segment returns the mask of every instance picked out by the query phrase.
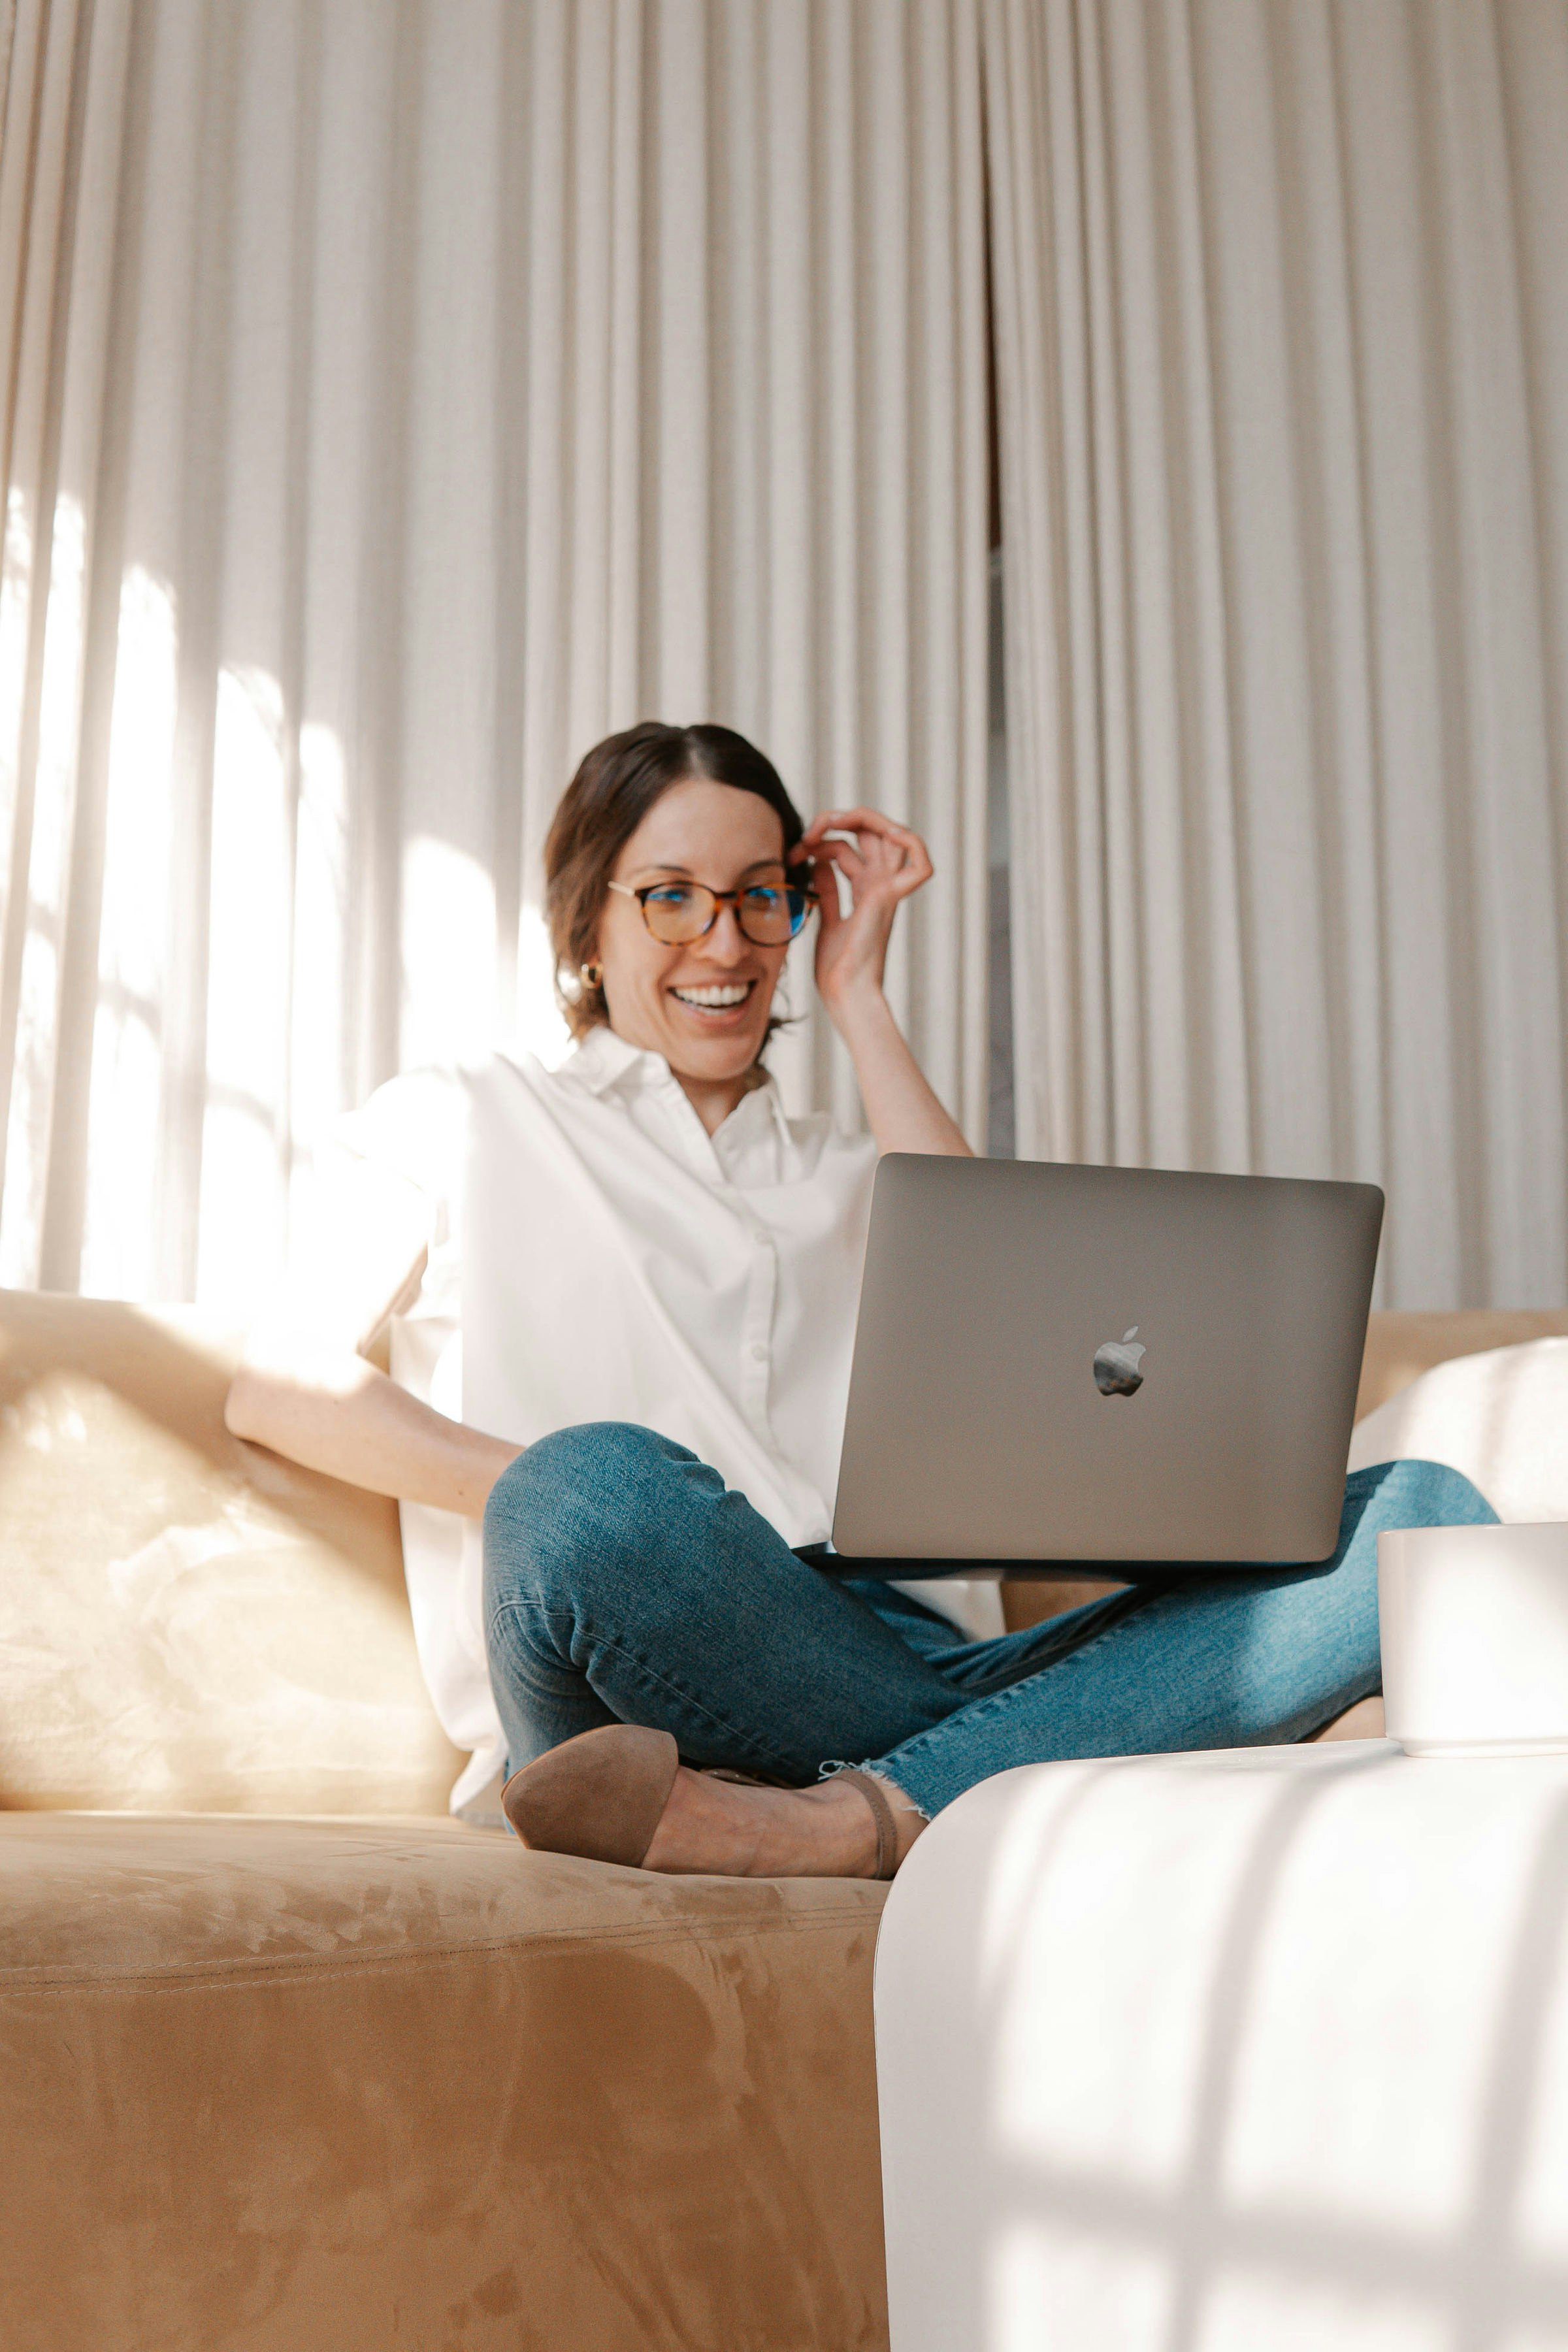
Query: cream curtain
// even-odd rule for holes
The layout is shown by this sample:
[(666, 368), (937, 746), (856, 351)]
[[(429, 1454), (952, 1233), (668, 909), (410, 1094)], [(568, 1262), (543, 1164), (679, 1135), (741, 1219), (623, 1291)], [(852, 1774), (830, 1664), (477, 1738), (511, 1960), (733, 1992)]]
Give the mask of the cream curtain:
[(1003, 498), (1018, 1149), (1045, 1156), (1369, 1178), (1388, 1188), (1384, 1294), (1392, 1305), (1554, 1305), (1568, 1298), (1564, 1045), (1568, 928), (1568, 5), (1545, 0), (985, 0), (984, 14)]
[[(720, 718), (758, 736), (806, 809), (868, 797), (931, 835), (940, 876), (904, 932), (893, 988), (926, 1067), (977, 1140), (985, 1108), (985, 311), (976, 0), (16, 0), (0, 153), (0, 336), (6, 523), (0, 600), (0, 1066), (5, 1149), (0, 1281), (247, 1305), (275, 1276), (325, 1122), (396, 1067), (552, 1030), (536, 871), (542, 832), (577, 756), (603, 732), (645, 715)], [(790, 1089), (854, 1113), (849, 1074), (815, 1023), (782, 1047)]]

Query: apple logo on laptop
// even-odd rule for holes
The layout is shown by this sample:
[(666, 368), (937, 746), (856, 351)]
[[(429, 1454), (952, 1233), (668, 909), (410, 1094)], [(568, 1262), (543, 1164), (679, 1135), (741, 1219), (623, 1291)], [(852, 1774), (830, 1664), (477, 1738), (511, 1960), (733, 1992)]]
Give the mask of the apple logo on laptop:
[(1103, 1343), (1097, 1350), (1093, 1360), (1093, 1372), (1097, 1387), (1103, 1395), (1132, 1396), (1142, 1384), (1143, 1377), (1139, 1366), (1145, 1350), (1143, 1344), (1135, 1344), (1139, 1327), (1135, 1325), (1125, 1332), (1121, 1340)]

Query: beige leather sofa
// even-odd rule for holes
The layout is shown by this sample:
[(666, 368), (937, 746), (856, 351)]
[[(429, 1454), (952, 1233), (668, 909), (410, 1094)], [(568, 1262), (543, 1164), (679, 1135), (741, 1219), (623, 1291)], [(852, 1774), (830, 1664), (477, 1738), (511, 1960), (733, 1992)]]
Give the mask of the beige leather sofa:
[[(428, 1708), (416, 1669), (392, 1507), (288, 1466), (227, 1435), (220, 1413), (233, 1346), (194, 1313), (0, 1293), (0, 2344), (25, 2352), (850, 2352), (887, 2342), (869, 1990), (881, 1889), (832, 1882), (678, 1881), (522, 1853), (510, 1839), (445, 1816), (456, 1761)], [(1363, 1393), (1363, 1410), (1442, 1356), (1568, 1328), (1568, 1317), (1376, 1318)], [(1038, 1612), (1045, 1589), (1014, 1591), (1014, 1621)]]

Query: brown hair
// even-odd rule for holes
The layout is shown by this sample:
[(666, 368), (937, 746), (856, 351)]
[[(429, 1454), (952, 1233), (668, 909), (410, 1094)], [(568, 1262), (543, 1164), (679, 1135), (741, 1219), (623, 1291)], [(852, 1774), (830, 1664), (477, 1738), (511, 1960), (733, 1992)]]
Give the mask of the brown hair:
[(545, 910), (555, 961), (557, 997), (575, 1039), (607, 1019), (604, 990), (583, 980), (582, 968), (593, 959), (609, 880), (621, 850), (657, 801), (676, 783), (700, 778), (754, 793), (773, 807), (782, 821), (785, 862), (804, 835), (801, 818), (771, 761), (739, 733), (713, 723), (678, 727), (649, 721), (602, 740), (584, 756), (556, 812), (544, 846)]

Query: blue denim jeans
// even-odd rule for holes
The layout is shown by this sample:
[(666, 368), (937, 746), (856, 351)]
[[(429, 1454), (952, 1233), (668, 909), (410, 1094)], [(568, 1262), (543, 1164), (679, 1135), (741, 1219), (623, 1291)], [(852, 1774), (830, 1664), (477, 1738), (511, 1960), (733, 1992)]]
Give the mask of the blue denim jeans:
[(1139, 1584), (1026, 1630), (980, 1642), (885, 1582), (834, 1577), (803, 1562), (745, 1499), (691, 1453), (642, 1427), (605, 1422), (562, 1429), (527, 1448), (496, 1483), (485, 1517), (485, 1609), (489, 1671), (513, 1769), (574, 1734), (619, 1720), (668, 1729), (688, 1760), (802, 1785), (839, 1761), (858, 1762), (891, 1780), (930, 1816), (977, 1782), (1012, 1766), (1044, 1760), (1275, 1743), (1305, 1738), (1380, 1686), (1375, 1553), (1380, 1528), (1492, 1521), (1496, 1515), (1469, 1481), (1443, 1465), (1406, 1460), (1362, 1470), (1348, 1479), (1337, 1551), (1324, 1567)]

